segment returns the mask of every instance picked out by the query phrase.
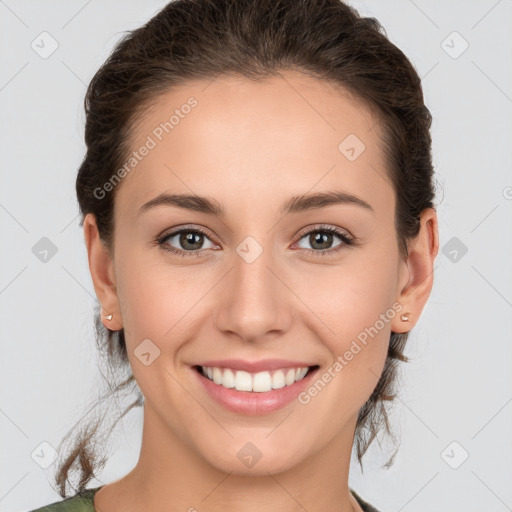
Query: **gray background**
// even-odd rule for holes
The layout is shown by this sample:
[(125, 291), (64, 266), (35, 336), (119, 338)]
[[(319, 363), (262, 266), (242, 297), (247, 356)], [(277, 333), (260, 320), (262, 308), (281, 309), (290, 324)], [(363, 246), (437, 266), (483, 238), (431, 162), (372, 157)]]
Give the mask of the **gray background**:
[[(422, 78), (426, 102), (434, 118), (432, 130), (441, 248), (435, 267), (435, 285), (423, 316), (411, 334), (405, 354), (413, 360), (401, 368), (401, 391), (390, 418), (401, 443), (393, 467), (381, 470), (394, 448), (384, 437), (374, 443), (364, 458), (364, 475), (353, 457), (349, 485), (382, 511), (512, 511), (512, 345), (511, 341), (512, 313), (512, 165), (512, 1), (504, 0), (428, 2), (424, 0), (366, 1), (350, 2), (363, 14), (377, 17), (391, 39), (412, 61)], [(2, 347), (0, 420), (1, 446), (0, 511), (23, 511), (61, 499), (50, 485), (53, 467), (39, 467), (51, 460), (51, 450), (83, 413), (98, 385), (91, 313), (96, 300), (89, 271), (74, 189), (76, 172), (84, 154), (82, 101), (87, 83), (125, 30), (141, 26), (167, 2), (161, 1), (57, 1), (47, 2), (0, 0), (0, 99), (1, 161), (0, 218), (2, 228), (0, 294)], [(110, 440), (111, 458), (97, 484), (106, 483), (125, 475), (137, 461), (140, 445), (141, 409), (132, 411)], [(48, 238), (58, 251), (43, 258), (41, 250), (49, 245)], [(40, 52), (51, 50), (52, 38), (59, 47), (45, 59)]]

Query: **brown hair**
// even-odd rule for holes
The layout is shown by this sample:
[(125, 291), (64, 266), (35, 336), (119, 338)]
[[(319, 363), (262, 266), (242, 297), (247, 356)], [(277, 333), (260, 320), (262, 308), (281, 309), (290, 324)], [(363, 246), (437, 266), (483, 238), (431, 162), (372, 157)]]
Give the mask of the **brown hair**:
[[(175, 85), (194, 79), (212, 79), (232, 74), (249, 78), (259, 78), (276, 74), (281, 70), (296, 70), (340, 85), (376, 113), (380, 140), (386, 156), (387, 172), (396, 193), (395, 227), (401, 256), (407, 257), (407, 241), (419, 233), (419, 214), (426, 208), (433, 207), (434, 192), (430, 129), (432, 117), (424, 102), (420, 78), (405, 54), (388, 40), (384, 29), (375, 18), (361, 17), (355, 9), (338, 0), (174, 0), (143, 26), (124, 35), (89, 84), (84, 103), (86, 115), (85, 138), (87, 150), (76, 179), (76, 190), (81, 213), (81, 227), (86, 214), (94, 213), (102, 241), (109, 250), (113, 250), (113, 211), (115, 188), (100, 199), (94, 194), (122, 165), (130, 151), (130, 139), (135, 125), (152, 102)], [(368, 401), (360, 409), (354, 438), (359, 462), (381, 427), (391, 434), (385, 405), (393, 400), (398, 361), (408, 362), (403, 353), (408, 333), (392, 333), (383, 373)], [(106, 463), (103, 445), (99, 445), (99, 427), (109, 415), (110, 407), (105, 407), (105, 417), (85, 415), (86, 427), (71, 429), (59, 448), (74, 431), (75, 436), (64, 460), (58, 465), (55, 478), (61, 497), (65, 496), (69, 473), (79, 471), (78, 483), (71, 486), (79, 492)], [(117, 422), (133, 407), (143, 405), (143, 397), (130, 370), (123, 330), (111, 332), (102, 325), (98, 307), (95, 312), (96, 339), (100, 355), (109, 372), (107, 393), (92, 409), (123, 392), (137, 396), (123, 411), (107, 432), (107, 437)]]

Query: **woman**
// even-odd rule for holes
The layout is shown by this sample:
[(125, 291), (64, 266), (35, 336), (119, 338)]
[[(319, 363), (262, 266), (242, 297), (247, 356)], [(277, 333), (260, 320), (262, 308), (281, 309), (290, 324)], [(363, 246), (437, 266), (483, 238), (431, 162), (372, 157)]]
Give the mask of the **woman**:
[(117, 384), (117, 391), (135, 386), (138, 396), (131, 406), (144, 405), (144, 420), (141, 452), (136, 466), (121, 479), (92, 489), (84, 488), (102, 466), (93, 442), (97, 426), (82, 432), (58, 469), (56, 481), (64, 498), (70, 472), (78, 470), (79, 482), (66, 500), (37, 510), (131, 510), (286, 511), (304, 510), (377, 511), (348, 486), (350, 458), (354, 444), (359, 462), (379, 430), (389, 431), (385, 404), (392, 401), (397, 361), (408, 361), (403, 352), (408, 334), (420, 317), (433, 285), (433, 264), (438, 251), (438, 228), (434, 200), (429, 111), (424, 104), (420, 79), (407, 57), (384, 36), (379, 23), (337, 0), (175, 0), (145, 25), (124, 37), (90, 83), (86, 97), (86, 153), (76, 185), (92, 279), (102, 312), (96, 323), (111, 367), (128, 371), (128, 378)]

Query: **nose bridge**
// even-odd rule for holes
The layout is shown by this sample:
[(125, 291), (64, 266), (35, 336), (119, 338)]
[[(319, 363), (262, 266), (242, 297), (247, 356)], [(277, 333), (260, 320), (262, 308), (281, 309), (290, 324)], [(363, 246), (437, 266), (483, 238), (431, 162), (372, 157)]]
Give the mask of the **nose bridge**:
[(217, 326), (220, 330), (236, 332), (242, 339), (255, 340), (264, 336), (267, 332), (286, 329), (287, 307), (287, 301), (283, 294), (285, 287), (275, 275), (275, 269), (276, 265), (273, 248), (269, 245), (273, 237), (267, 237), (265, 244), (258, 242), (253, 236), (247, 236), (236, 248), (236, 252), (233, 256), (233, 268), (227, 277), (228, 281), (222, 290), (223, 294), (218, 304)]

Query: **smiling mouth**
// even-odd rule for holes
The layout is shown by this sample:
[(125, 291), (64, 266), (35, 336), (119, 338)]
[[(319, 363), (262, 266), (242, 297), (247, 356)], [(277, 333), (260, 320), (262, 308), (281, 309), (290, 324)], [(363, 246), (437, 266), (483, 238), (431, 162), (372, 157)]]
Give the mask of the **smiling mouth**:
[(195, 365), (194, 368), (201, 376), (208, 379), (218, 385), (228, 389), (234, 389), (238, 391), (253, 392), (255, 393), (266, 392), (290, 386), (303, 379), (310, 373), (316, 370), (320, 366), (316, 365), (307, 367), (287, 368), (254, 373), (226, 368), (210, 367)]

